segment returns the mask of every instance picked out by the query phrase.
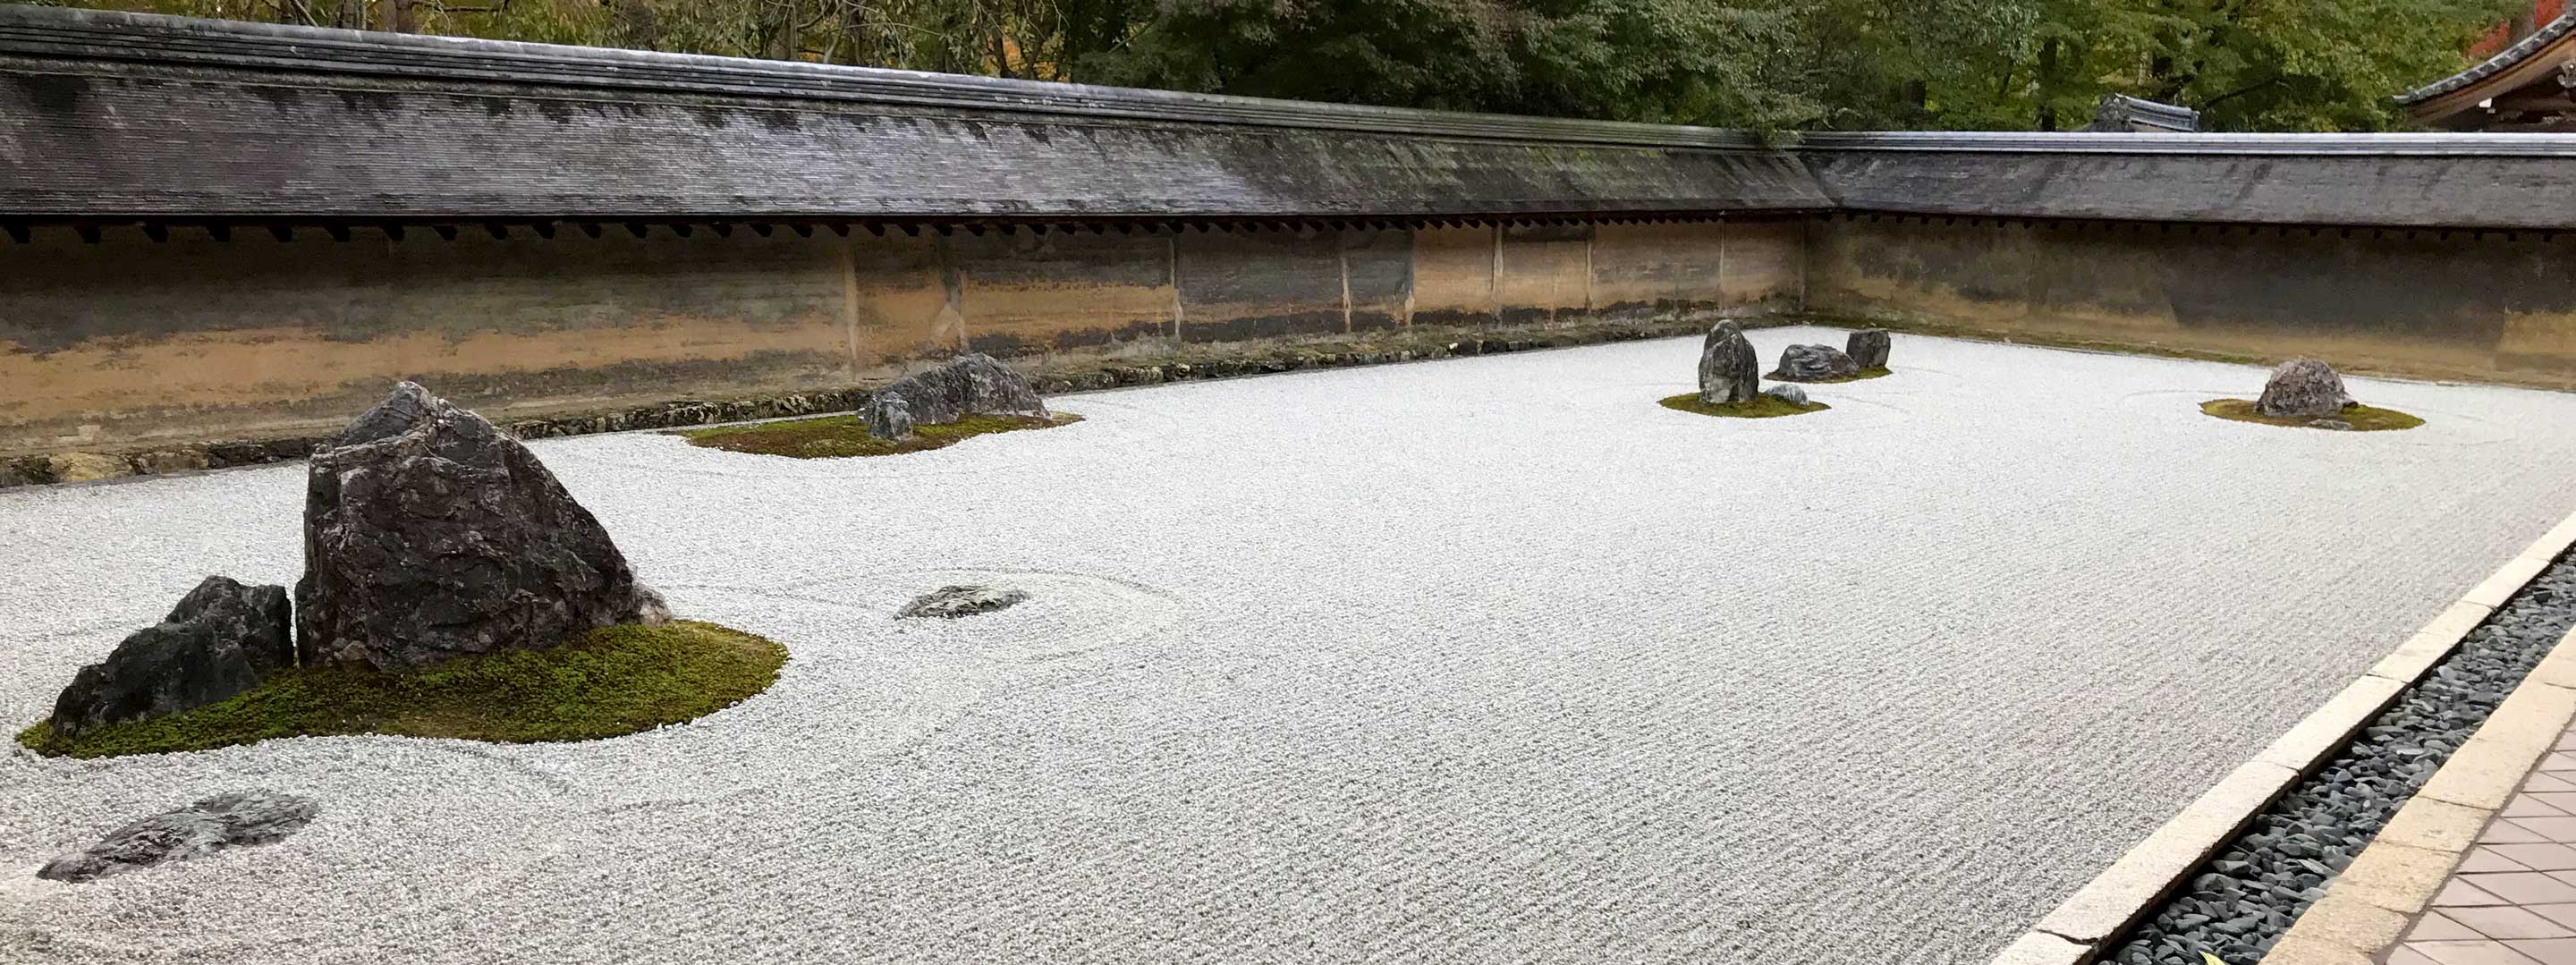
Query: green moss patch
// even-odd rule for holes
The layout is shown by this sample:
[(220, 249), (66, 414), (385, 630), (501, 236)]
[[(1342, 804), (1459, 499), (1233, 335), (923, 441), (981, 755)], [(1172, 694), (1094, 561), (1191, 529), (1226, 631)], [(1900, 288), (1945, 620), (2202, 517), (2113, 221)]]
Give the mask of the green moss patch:
[(1854, 375), (1838, 378), (1803, 380), (1794, 380), (1799, 384), (1838, 384), (1879, 378), (1892, 374), (1892, 370), (1884, 366), (1876, 366), (1863, 369)]
[(1758, 395), (1752, 400), (1738, 403), (1712, 404), (1702, 401), (1697, 393), (1684, 393), (1659, 400), (1665, 408), (1704, 415), (1741, 418), (1763, 418), (1796, 415), (1828, 410), (1830, 406), (1820, 402), (1810, 402), (1803, 405), (1789, 402), (1772, 395)]
[[(2351, 430), (2331, 430), (2336, 431), (2381, 431), (2409, 429), (2425, 424), (2423, 419), (2400, 411), (2368, 406), (2350, 406), (2334, 417), (2351, 425)], [(2215, 399), (2202, 404), (2201, 409), (2205, 414), (2229, 420), (2290, 427), (2315, 428), (2313, 418), (2268, 416), (2257, 412), (2253, 401), (2238, 399)]]
[(179, 714), (96, 727), (75, 738), (61, 738), (42, 722), (19, 733), (19, 742), (43, 755), (88, 758), (218, 748), (280, 737), (381, 734), (519, 743), (587, 740), (628, 734), (702, 717), (762, 692), (775, 682), (787, 652), (773, 641), (708, 623), (677, 621), (659, 626), (622, 625), (594, 630), (556, 648), (502, 650), (401, 673), (342, 667), (293, 668), (276, 674), (248, 693)]
[(890, 455), (941, 448), (972, 437), (1003, 432), (1048, 428), (1080, 421), (1080, 416), (1058, 413), (1054, 417), (970, 415), (949, 423), (917, 425), (914, 437), (893, 442), (869, 435), (862, 416), (845, 415), (685, 430), (670, 433), (687, 438), (693, 445), (737, 452), (807, 458), (829, 458)]

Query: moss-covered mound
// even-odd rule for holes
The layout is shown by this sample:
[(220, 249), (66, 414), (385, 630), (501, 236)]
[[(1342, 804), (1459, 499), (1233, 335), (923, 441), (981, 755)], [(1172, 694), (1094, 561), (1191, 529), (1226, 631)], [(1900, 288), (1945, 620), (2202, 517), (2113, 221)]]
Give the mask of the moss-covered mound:
[(707, 623), (680, 621), (658, 626), (617, 626), (594, 630), (551, 650), (504, 650), (398, 673), (343, 667), (292, 668), (229, 700), (169, 716), (97, 727), (74, 738), (58, 738), (44, 722), (22, 731), (18, 741), (41, 754), (85, 758), (217, 748), (277, 737), (370, 734), (455, 738), (517, 743), (584, 740), (627, 734), (698, 718), (758, 694), (774, 683), (787, 654), (782, 646), (763, 638)]
[[(2395, 410), (2366, 406), (2349, 406), (2334, 418), (2350, 424), (2351, 429), (2333, 431), (2380, 431), (2409, 429), (2425, 424), (2421, 418)], [(2239, 399), (2215, 399), (2201, 404), (2202, 411), (2208, 415), (2230, 420), (2280, 426), (2313, 428), (2314, 417), (2273, 417), (2256, 412), (2254, 401)]]
[(1741, 418), (1763, 418), (1803, 414), (1827, 410), (1831, 407), (1821, 402), (1793, 403), (1768, 394), (1758, 395), (1752, 400), (1738, 403), (1712, 404), (1702, 401), (1697, 393), (1686, 393), (1661, 399), (1660, 404), (1669, 409), (1705, 415)]
[(862, 416), (848, 415), (682, 430), (671, 433), (687, 438), (693, 445), (737, 452), (808, 458), (825, 458), (890, 455), (941, 448), (978, 435), (1058, 426), (1080, 421), (1080, 416), (1058, 413), (1052, 417), (969, 415), (954, 422), (915, 426), (915, 437), (894, 442), (869, 435)]
[(1878, 378), (1892, 374), (1892, 370), (1884, 366), (1876, 366), (1863, 369), (1853, 375), (1839, 378), (1796, 380), (1799, 384), (1836, 384), (1860, 381)]

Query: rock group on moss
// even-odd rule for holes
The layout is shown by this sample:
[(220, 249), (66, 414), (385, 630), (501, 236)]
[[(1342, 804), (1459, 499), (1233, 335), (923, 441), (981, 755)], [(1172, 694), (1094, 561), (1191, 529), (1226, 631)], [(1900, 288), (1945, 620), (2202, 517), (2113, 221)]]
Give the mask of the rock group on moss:
[(525, 446), (480, 417), (407, 382), (311, 456), (305, 517), (305, 571), (290, 606), (284, 586), (247, 586), (221, 576), (207, 578), (160, 623), (129, 636), (103, 661), (83, 668), (59, 696), (47, 724), (56, 737), (71, 738), (101, 725), (180, 713), (242, 695), (282, 668), (336, 664), (397, 671), (505, 648), (546, 648), (601, 626), (668, 621), (660, 596), (639, 585), (609, 535)]

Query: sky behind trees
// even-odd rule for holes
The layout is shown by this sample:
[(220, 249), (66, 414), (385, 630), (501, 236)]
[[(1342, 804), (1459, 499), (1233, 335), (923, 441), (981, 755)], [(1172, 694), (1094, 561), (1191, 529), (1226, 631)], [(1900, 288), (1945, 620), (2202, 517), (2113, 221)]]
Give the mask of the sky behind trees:
[(62, 5), (821, 62), (1382, 105), (1779, 129), (2074, 129), (2088, 122), (2096, 99), (2114, 91), (2198, 108), (2209, 129), (2243, 131), (2377, 130), (2400, 124), (2389, 96), (2464, 68), (2463, 48), (2529, 4), (2505, 0), (1706, 0), (54, 0)]

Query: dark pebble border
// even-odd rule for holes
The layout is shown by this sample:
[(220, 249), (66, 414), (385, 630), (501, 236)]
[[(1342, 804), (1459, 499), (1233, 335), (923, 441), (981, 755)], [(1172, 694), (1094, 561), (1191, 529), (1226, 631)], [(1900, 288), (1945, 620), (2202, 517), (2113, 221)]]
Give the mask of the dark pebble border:
[[(1209, 379), (1507, 353), (1699, 334), (1711, 323), (1704, 318), (1576, 324), (1562, 329), (1482, 334), (1467, 330), (1431, 328), (1377, 334), (1363, 343), (1258, 344), (1193, 346), (1170, 357), (1115, 365), (1057, 363), (1043, 358), (1014, 360), (1043, 395)], [(679, 400), (628, 409), (509, 423), (506, 428), (523, 440), (633, 430), (671, 428), (855, 411), (863, 407), (872, 390), (853, 388), (728, 401)], [(169, 447), (145, 452), (103, 455), (139, 475), (174, 473), (303, 459), (323, 440), (317, 436)], [(53, 458), (39, 455), (0, 459), (0, 488), (61, 482)], [(1805, 323), (1785, 314), (1744, 318), (1750, 328)]]
[(2205, 965), (2204, 951), (2231, 965), (2254, 965), (2411, 797), (2576, 624), (2576, 561), (2564, 554), (2462, 638), (2458, 646), (2357, 734), (2352, 743), (2301, 780), (2196, 872), (2174, 896), (2117, 940), (2096, 960), (2121, 965)]

